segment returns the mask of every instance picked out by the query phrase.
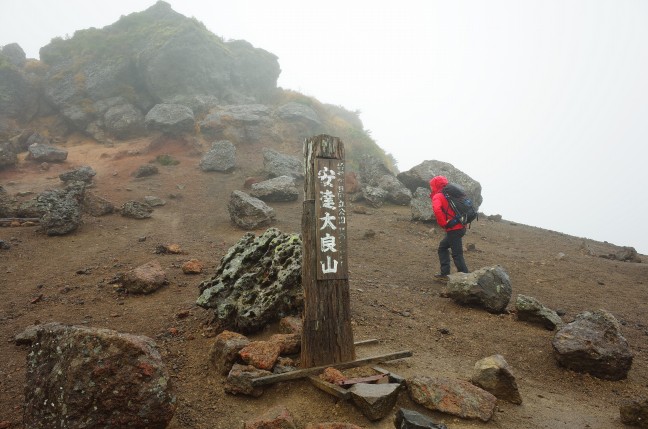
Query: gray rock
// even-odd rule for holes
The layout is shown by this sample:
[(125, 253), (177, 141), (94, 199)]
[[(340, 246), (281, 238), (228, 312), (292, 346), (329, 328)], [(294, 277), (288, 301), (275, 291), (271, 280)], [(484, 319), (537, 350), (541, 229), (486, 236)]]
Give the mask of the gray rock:
[(120, 210), (122, 216), (137, 219), (141, 219), (150, 218), (153, 212), (153, 208), (147, 204), (134, 201), (128, 201), (124, 203)]
[(626, 378), (633, 361), (633, 355), (626, 340), (621, 333), (621, 325), (613, 315), (605, 310), (601, 309), (593, 312), (584, 312), (576, 316), (575, 320), (559, 329), (552, 340), (554, 355), (560, 365), (577, 372), (588, 373), (596, 377), (607, 380), (621, 380)]
[(159, 289), (168, 283), (166, 274), (157, 260), (153, 260), (119, 276), (119, 281), (124, 289), (128, 292), (134, 294), (149, 294)]
[(263, 148), (264, 165), (264, 169), (270, 177), (289, 176), (299, 180), (304, 179), (304, 168), (302, 160), (295, 157), (283, 154), (268, 148)]
[(382, 178), (386, 175), (393, 176), (393, 173), (386, 167), (384, 163), (377, 158), (371, 155), (363, 155), (359, 162), (359, 180), (363, 186), (372, 186), (377, 187)]
[(378, 208), (382, 206), (387, 198), (388, 192), (380, 187), (368, 186), (363, 186), (362, 191), (362, 200), (366, 201), (370, 206)]
[(500, 266), (493, 266), (480, 269), (471, 273), (456, 273), (449, 276), (447, 296), (459, 304), (482, 308), (491, 313), (501, 313), (505, 311), (512, 294), (512, 289), (509, 277), (505, 270)]
[(498, 398), (516, 404), (522, 404), (522, 399), (520, 395), (515, 377), (505, 359), (500, 355), (493, 355), (480, 360), (475, 364), (471, 382), (477, 386), (489, 392)]
[(150, 206), (151, 207), (155, 207), (164, 206), (167, 202), (161, 198), (154, 196), (145, 196), (144, 199), (144, 203)]
[(78, 181), (88, 183), (92, 182), (93, 179), (96, 174), (96, 172), (92, 167), (88, 166), (82, 166), (76, 169), (59, 174), (59, 179), (65, 183), (69, 182)]
[(32, 160), (36, 162), (62, 162), (66, 160), (68, 153), (66, 150), (58, 148), (45, 144), (38, 143), (34, 143), (29, 146), (28, 151), (29, 152), (28, 159)]
[(216, 139), (228, 139), (234, 142), (241, 143), (257, 143), (266, 138), (274, 139), (272, 128), (271, 109), (267, 106), (259, 104), (246, 104), (242, 105), (219, 106), (211, 110), (209, 114), (200, 123), (201, 133), (209, 137)]
[(144, 117), (141, 111), (131, 104), (121, 104), (109, 108), (104, 115), (105, 130), (117, 138), (122, 140), (134, 138), (145, 134), (145, 126)]
[(252, 184), (250, 195), (261, 200), (271, 202), (280, 202), (295, 201), (299, 198), (299, 193), (296, 187), (295, 180), (293, 177), (287, 176), (280, 176), (271, 179)]
[(82, 203), (82, 208), (84, 212), (96, 217), (102, 216), (113, 213), (115, 210), (115, 205), (111, 202), (89, 191), (85, 191)]
[(14, 150), (12, 146), (9, 142), (2, 142), (0, 145), (0, 169), (7, 167), (16, 165), (18, 158), (17, 154)]
[(146, 114), (145, 123), (147, 129), (157, 131), (174, 136), (182, 135), (184, 133), (190, 133), (194, 131), (194, 127), (195, 121), (193, 113), (189, 107), (183, 105), (173, 104), (157, 104)]
[(0, 61), (3, 65), (0, 68), (0, 100), (0, 111), (4, 117), (16, 119), (27, 122), (34, 118), (37, 114), (39, 110), (39, 85), (38, 78), (32, 75), (25, 73), (22, 69), (20, 55), (17, 49), (12, 49), (10, 45), (6, 45), (10, 47), (5, 52), (0, 53)]
[(36, 205), (42, 213), (40, 220), (40, 229), (50, 236), (59, 235), (64, 235), (77, 229), (81, 222), (81, 203), (83, 200), (85, 190), (81, 182), (74, 182), (74, 184), (63, 190), (52, 190), (41, 193), (36, 199)]
[(234, 224), (243, 229), (254, 229), (269, 225), (275, 220), (275, 214), (274, 210), (259, 199), (252, 197), (244, 192), (235, 190), (231, 193), (228, 208), (231, 220)]
[(547, 330), (553, 330), (563, 325), (564, 323), (560, 317), (555, 311), (548, 308), (534, 298), (523, 295), (518, 295), (516, 301), (515, 306), (518, 320), (522, 321), (526, 321), (544, 326)]
[(636, 426), (644, 429), (648, 429), (648, 398), (639, 399), (628, 400), (621, 404), (620, 409), (620, 416), (621, 422), (627, 425)]
[(277, 111), (278, 116), (283, 120), (298, 121), (309, 123), (318, 126), (322, 124), (316, 112), (311, 107), (301, 103), (293, 102), (289, 102), (279, 107)]
[(449, 163), (434, 160), (432, 161), (425, 161), (409, 170), (398, 174), (397, 177), (405, 186), (413, 192), (420, 187), (430, 190), (429, 182), (432, 178), (438, 175), (446, 176), (450, 182), (458, 184), (464, 188), (467, 194), (471, 199), (476, 209), (478, 209), (483, 200), (481, 193), (481, 185), (476, 181)]
[(200, 293), (197, 303), (201, 307), (214, 310), (215, 322), (221, 328), (244, 333), (256, 332), (271, 323), (278, 321), (284, 317), (299, 313), (303, 306), (303, 292), (301, 282), (301, 267), (302, 259), (301, 240), (298, 234), (285, 234), (274, 228), (270, 228), (258, 237), (251, 233), (246, 233), (222, 258), (214, 276), (199, 285)]
[(242, 349), (250, 343), (249, 339), (243, 335), (238, 333), (225, 330), (216, 336), (215, 340), (210, 349), (209, 355), (209, 359), (212, 365), (217, 371), (223, 375), (227, 375), (230, 371), (235, 363), (240, 359), (238, 353)]
[(377, 186), (387, 192), (386, 200), (394, 204), (406, 206), (409, 205), (412, 198), (412, 192), (399, 181), (395, 176), (389, 174), (381, 177), (377, 182)]
[(235, 394), (240, 394), (249, 395), (257, 398), (263, 394), (263, 387), (256, 387), (252, 385), (252, 380), (256, 378), (265, 376), (272, 375), (272, 372), (255, 368), (254, 366), (248, 365), (234, 364), (227, 377), (224, 389), (226, 393)]
[(409, 393), (413, 401), (429, 409), (458, 416), (462, 418), (479, 419), (485, 422), (490, 420), (494, 412), (497, 398), (490, 393), (465, 381), (443, 377), (414, 376), (406, 380)]
[(419, 221), (430, 222), (435, 220), (434, 214), (432, 209), (430, 195), (430, 190), (421, 187), (416, 189), (410, 202), (411, 218), (414, 221)]
[(396, 414), (394, 421), (394, 425), (396, 429), (448, 429), (445, 424), (438, 424), (436, 423), (428, 417), (415, 411), (400, 408)]
[(27, 359), (25, 398), (23, 422), (26, 428), (41, 429), (82, 427), (89, 428), (127, 427), (137, 429), (166, 427), (174, 415), (176, 403), (168, 372), (157, 349), (154, 341), (146, 337), (120, 333), (111, 330), (70, 326), (51, 323), (39, 327)]
[(368, 419), (372, 421), (380, 420), (390, 414), (396, 403), (398, 398), (398, 394), (401, 389), (401, 384), (397, 383), (369, 384), (370, 383), (356, 383), (349, 390), (353, 402)]
[(10, 43), (3, 46), (0, 52), (4, 57), (8, 59), (10, 63), (19, 68), (22, 68), (26, 61), (26, 55), (24, 51), (20, 45), (16, 43)]
[(202, 171), (208, 171), (229, 172), (235, 169), (236, 165), (236, 148), (229, 140), (222, 140), (213, 143), (211, 149), (201, 158), (199, 165)]

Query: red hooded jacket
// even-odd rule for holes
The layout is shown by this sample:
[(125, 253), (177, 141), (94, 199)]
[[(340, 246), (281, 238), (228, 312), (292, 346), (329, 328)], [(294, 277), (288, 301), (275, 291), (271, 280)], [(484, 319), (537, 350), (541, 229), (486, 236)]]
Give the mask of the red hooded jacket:
[(430, 196), (432, 203), (432, 207), (437, 223), (447, 231), (463, 229), (465, 227), (460, 223), (458, 223), (452, 227), (446, 228), (447, 223), (456, 215), (450, 206), (445, 196), (443, 195), (442, 190), (448, 183), (448, 179), (444, 176), (436, 176), (430, 180), (430, 187), (432, 192)]

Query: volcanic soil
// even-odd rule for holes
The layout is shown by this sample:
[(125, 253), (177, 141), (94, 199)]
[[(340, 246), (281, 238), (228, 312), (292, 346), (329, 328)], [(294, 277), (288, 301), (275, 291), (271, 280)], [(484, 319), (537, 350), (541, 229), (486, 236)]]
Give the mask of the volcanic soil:
[[(522, 406), (500, 401), (490, 422), (461, 419), (422, 408), (402, 392), (396, 406), (419, 411), (452, 429), (479, 428), (534, 429), (622, 429), (618, 406), (627, 399), (648, 396), (648, 323), (645, 312), (648, 301), (648, 259), (642, 255), (643, 263), (621, 262), (590, 255), (614, 253), (616, 246), (521, 224), (508, 220), (493, 221), (484, 216), (474, 223), (464, 239), (467, 263), (472, 270), (499, 264), (509, 273), (514, 294), (506, 314), (495, 315), (479, 309), (462, 307), (442, 295), (443, 286), (431, 280), (437, 269), (436, 247), (443, 234), (435, 225), (410, 221), (410, 207), (387, 205), (376, 209), (352, 202), (348, 222), (351, 310), (355, 340), (378, 339), (375, 343), (355, 347), (358, 358), (406, 350), (413, 356), (380, 365), (400, 376), (439, 375), (469, 380), (476, 361), (494, 354), (502, 354), (515, 374), (523, 400)], [(13, 338), (31, 324), (53, 322), (110, 329), (154, 338), (170, 371), (177, 396), (177, 410), (169, 429), (236, 428), (275, 405), (286, 405), (300, 429), (310, 422), (349, 422), (367, 428), (393, 428), (393, 414), (378, 422), (369, 422), (355, 406), (316, 389), (308, 380), (286, 381), (269, 386), (260, 398), (224, 394), (224, 378), (209, 367), (208, 352), (215, 339), (208, 311), (195, 305), (200, 282), (211, 277), (225, 252), (246, 233), (231, 224), (226, 206), (231, 190), (242, 190), (246, 177), (262, 175), (263, 163), (260, 145), (237, 146), (237, 169), (231, 173), (204, 173), (197, 165), (207, 146), (204, 142), (138, 140), (106, 146), (72, 136), (63, 146), (69, 153), (67, 162), (43, 168), (22, 158), (16, 168), (0, 171), (0, 182), (10, 194), (30, 198), (37, 192), (61, 186), (58, 174), (86, 164), (98, 171), (92, 191), (118, 205), (150, 195), (165, 199), (167, 204), (156, 208), (151, 219), (133, 220), (114, 214), (102, 217), (84, 216), (81, 228), (67, 236), (47, 237), (35, 227), (0, 228), (0, 238), (12, 246), (0, 252), (0, 421), (10, 422), (10, 428), (21, 428), (27, 348), (15, 345)], [(626, 381), (605, 381), (559, 367), (552, 353), (552, 331), (517, 320), (513, 305), (517, 294), (532, 296), (550, 308), (563, 311), (567, 323), (581, 312), (604, 308), (616, 316), (635, 356)], [(156, 258), (166, 270), (170, 284), (147, 296), (124, 295), (111, 282), (116, 274), (136, 267)], [(278, 216), (274, 226), (285, 232), (300, 232), (302, 200), (292, 203), (271, 203)], [(160, 174), (138, 179), (130, 174), (162, 153), (173, 156), (180, 164), (159, 167)], [(202, 261), (206, 268), (201, 275), (184, 275), (180, 266), (190, 258)], [(159, 244), (178, 244), (184, 254), (155, 254)], [(271, 326), (251, 338), (261, 339), (279, 331), (278, 326)], [(283, 147), (281, 151), (301, 157), (301, 147)]]

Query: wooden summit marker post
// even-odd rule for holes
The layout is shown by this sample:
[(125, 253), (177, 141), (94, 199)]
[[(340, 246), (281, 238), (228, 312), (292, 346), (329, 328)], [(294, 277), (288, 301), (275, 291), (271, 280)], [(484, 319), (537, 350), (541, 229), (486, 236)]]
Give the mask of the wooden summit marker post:
[(302, 280), (304, 291), (304, 307), (301, 358), (301, 367), (305, 368), (355, 360), (353, 334), (351, 325), (347, 254), (347, 238), (344, 145), (338, 138), (326, 135), (318, 135), (305, 140), (304, 146), (305, 166), (304, 200), (302, 222), (303, 249)]

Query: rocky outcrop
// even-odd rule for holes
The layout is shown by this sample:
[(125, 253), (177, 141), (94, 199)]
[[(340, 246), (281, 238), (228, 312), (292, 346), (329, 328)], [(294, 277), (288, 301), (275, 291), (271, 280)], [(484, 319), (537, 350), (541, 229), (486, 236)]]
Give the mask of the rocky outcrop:
[(0, 52), (0, 112), (3, 116), (24, 121), (28, 121), (35, 117), (39, 109), (39, 87), (36, 79), (24, 72), (23, 67), (26, 60), (24, 50), (18, 45), (13, 43), (4, 46)]
[(621, 332), (621, 325), (615, 317), (606, 310), (601, 309), (593, 312), (584, 312), (576, 316), (575, 320), (558, 330), (552, 341), (555, 357), (560, 365), (577, 372), (588, 373), (599, 378), (609, 380), (621, 380), (626, 378), (633, 361), (633, 354)]
[(145, 119), (143, 114), (140, 109), (129, 103), (116, 105), (110, 108), (106, 111), (103, 118), (105, 131), (119, 139), (125, 140), (137, 137), (143, 135), (145, 131)]
[(200, 129), (202, 134), (213, 139), (224, 139), (241, 144), (258, 143), (265, 139), (273, 140), (277, 139), (272, 129), (273, 126), (272, 109), (268, 106), (260, 104), (244, 104), (238, 105), (218, 106), (210, 110), (208, 115), (200, 122)]
[(176, 405), (170, 377), (153, 340), (147, 337), (125, 334), (105, 329), (70, 326), (51, 323), (37, 327), (27, 360), (25, 391), (24, 424), (26, 428), (35, 429), (68, 428), (77, 427), (92, 428), (125, 427), (139, 429), (167, 426), (174, 414)]
[(137, 116), (120, 114), (121, 119), (114, 121), (112, 115), (103, 118), (98, 103), (116, 97), (127, 98), (134, 109), (145, 112), (158, 103), (176, 103), (188, 100), (208, 100), (211, 105), (217, 100), (222, 104), (242, 104), (269, 99), (277, 89), (276, 85), (280, 70), (276, 56), (244, 41), (224, 41), (207, 30), (203, 24), (173, 11), (168, 3), (159, 1), (145, 11), (131, 14), (104, 28), (78, 31), (68, 40), (54, 39), (40, 51), (42, 61), (47, 64), (48, 70), (43, 83), (47, 100), (61, 113), (76, 130), (85, 131), (89, 124), (98, 120), (106, 121), (106, 130), (131, 133), (131, 128), (124, 119)]
[(427, 160), (409, 170), (398, 174), (397, 177), (405, 186), (413, 192), (420, 187), (430, 190), (429, 181), (434, 177), (440, 175), (446, 176), (450, 182), (458, 184), (464, 188), (467, 194), (471, 199), (476, 209), (478, 209), (483, 200), (481, 193), (481, 185), (469, 176), (448, 163), (434, 160), (431, 161)]
[(275, 228), (271, 228), (258, 237), (251, 233), (246, 233), (222, 258), (214, 276), (199, 285), (200, 296), (196, 302), (199, 306), (213, 310), (215, 323), (218, 327), (244, 333), (256, 332), (268, 324), (279, 320), (285, 316), (297, 314), (303, 308), (303, 292), (301, 284), (301, 240), (298, 234), (285, 234)]
[(512, 294), (512, 289), (509, 277), (505, 270), (500, 266), (493, 266), (480, 269), (470, 273), (458, 273), (449, 275), (448, 288), (446, 295), (459, 304), (482, 308), (491, 313), (501, 313), (505, 311)]

